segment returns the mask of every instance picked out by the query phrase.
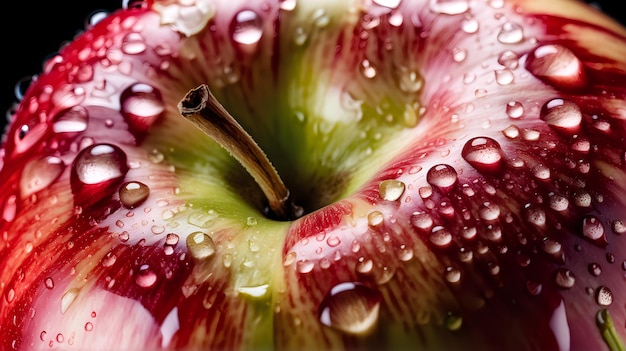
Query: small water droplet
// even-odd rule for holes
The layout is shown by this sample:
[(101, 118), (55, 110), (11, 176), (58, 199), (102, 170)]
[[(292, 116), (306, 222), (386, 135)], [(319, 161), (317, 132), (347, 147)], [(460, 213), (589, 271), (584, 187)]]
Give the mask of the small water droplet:
[(415, 93), (421, 90), (424, 83), (422, 75), (418, 71), (413, 69), (409, 69), (405, 67), (398, 68), (398, 82), (400, 90), (406, 93)]
[(565, 268), (560, 268), (556, 270), (555, 279), (555, 283), (560, 287), (566, 289), (572, 288), (574, 286), (575, 282), (575, 278), (572, 272), (569, 270)]
[(296, 267), (298, 272), (303, 274), (310, 273), (313, 269), (315, 265), (315, 263), (311, 261), (307, 260), (301, 260), (296, 263)]
[(446, 228), (442, 226), (435, 226), (432, 230), (429, 239), (432, 244), (440, 248), (444, 248), (450, 245), (452, 241), (452, 236), (450, 232)]
[(230, 25), (230, 31), (233, 41), (243, 45), (252, 45), (258, 43), (263, 35), (262, 20), (256, 12), (249, 10), (243, 10), (236, 14)]
[(44, 284), (47, 289), (53, 289), (54, 287), (54, 280), (50, 277), (48, 277), (44, 280)]
[(138, 269), (135, 275), (135, 280), (136, 284), (144, 288), (148, 288), (154, 286), (158, 279), (157, 275), (148, 264), (142, 264)]
[(514, 75), (511, 69), (500, 69), (494, 71), (496, 79), (496, 82), (500, 85), (508, 85), (512, 83), (514, 79)]
[(357, 335), (362, 335), (369, 334), (374, 328), (378, 321), (381, 297), (380, 293), (360, 283), (345, 282), (334, 286), (322, 302), (319, 308), (319, 319), (322, 324), (348, 334)]
[(462, 322), (463, 322), (462, 316), (460, 314), (452, 313), (448, 313), (446, 316), (445, 321), (445, 325), (447, 329), (451, 331), (455, 331), (459, 330), (462, 326)]
[(552, 128), (570, 135), (578, 132), (582, 121), (582, 113), (579, 107), (576, 103), (558, 98), (557, 99), (553, 99), (544, 104), (540, 113), (540, 118), (543, 120)]
[(40, 158), (34, 159), (30, 161), (24, 166), (20, 181), (20, 194), (23, 199), (48, 187), (56, 181), (65, 169), (65, 165), (60, 158), (53, 156), (47, 156)]
[(371, 64), (369, 60), (365, 59), (360, 63), (359, 68), (360, 71), (365, 77), (370, 79), (375, 77), (377, 73), (375, 67)]
[(107, 267), (109, 267), (116, 263), (117, 257), (114, 253), (110, 252), (109, 251), (101, 260), (101, 262), (102, 266)]
[(612, 231), (616, 234), (620, 235), (626, 233), (626, 223), (623, 222), (625, 221), (620, 220), (616, 220), (611, 223)]
[(127, 182), (121, 185), (119, 189), (119, 194), (120, 200), (123, 206), (130, 209), (134, 208), (138, 206), (142, 203), (148, 198), (150, 191), (149, 187), (143, 183), (136, 181), (130, 181), (132, 182)]
[(524, 114), (525, 111), (523, 106), (520, 102), (516, 101), (509, 101), (506, 106), (506, 113), (509, 118), (513, 119), (517, 119), (521, 118)]
[(374, 227), (378, 226), (382, 224), (384, 220), (384, 216), (382, 212), (378, 211), (373, 211), (368, 214), (367, 218), (368, 220), (368, 224), (373, 227)]
[(461, 279), (461, 272), (458, 268), (452, 267), (448, 266), (450, 267), (446, 267), (445, 274), (445, 279), (450, 283), (459, 283)]
[(373, 0), (374, 3), (380, 6), (386, 7), (391, 9), (395, 9), (396, 8), (400, 5), (401, 1), (402, 0)]
[(146, 44), (144, 39), (142, 35), (138, 33), (132, 32), (134, 33), (128, 33), (122, 40), (122, 50), (125, 54), (134, 55), (143, 53), (146, 49)]
[(427, 173), (426, 179), (429, 184), (438, 188), (443, 191), (447, 191), (453, 187), (457, 184), (458, 176), (456, 170), (452, 166), (445, 164), (440, 164), (430, 168)]
[(591, 263), (588, 265), (588, 269), (589, 273), (596, 277), (600, 276), (602, 272), (602, 270), (601, 266), (597, 263)]
[(479, 23), (477, 19), (471, 16), (466, 16), (466, 18), (462, 21), (461, 26), (462, 31), (468, 34), (472, 34), (478, 32), (479, 27)]
[(137, 137), (141, 137), (159, 118), (163, 114), (165, 107), (160, 91), (152, 86), (144, 83), (136, 83), (125, 89), (120, 96), (121, 113), (128, 124), (130, 131)]
[(396, 180), (384, 180), (379, 185), (379, 194), (382, 199), (388, 201), (395, 201), (399, 199), (403, 194), (405, 190), (405, 185), (402, 181)]
[(515, 44), (520, 42), (524, 39), (523, 28), (519, 24), (511, 22), (505, 22), (502, 26), (497, 36), (498, 41), (503, 44)]
[(462, 157), (471, 165), (479, 171), (492, 173), (500, 170), (502, 158), (502, 151), (500, 145), (496, 140), (486, 137), (475, 137), (466, 142), (462, 150)]
[(601, 306), (608, 306), (612, 304), (613, 300), (613, 294), (611, 290), (607, 287), (605, 286), (601, 286), (596, 289), (595, 295), (596, 297), (596, 302)]
[(502, 52), (498, 58), (498, 63), (506, 68), (510, 70), (512, 70), (516, 69), (519, 65), (519, 56), (514, 52), (510, 50), (505, 50), (507, 51)]
[(608, 242), (607, 238), (605, 234), (605, 229), (604, 225), (600, 219), (593, 215), (589, 215), (584, 217), (582, 224), (582, 234), (587, 238), (598, 245), (605, 246)]
[(573, 52), (564, 46), (556, 44), (538, 46), (528, 56), (526, 63), (526, 67), (533, 75), (541, 80), (558, 88), (568, 90), (579, 89), (585, 86), (587, 82), (583, 64)]
[(469, 10), (469, 0), (430, 0), (430, 10), (435, 13), (438, 14), (456, 15), (464, 13)]
[(280, 5), (279, 5), (282, 10), (287, 11), (291, 11), (295, 9), (297, 2), (296, 0), (279, 0)]
[(187, 247), (189, 251), (194, 258), (198, 260), (204, 260), (212, 256), (215, 252), (216, 248), (215, 244), (213, 240), (208, 234), (198, 231), (188, 235), (186, 241)]

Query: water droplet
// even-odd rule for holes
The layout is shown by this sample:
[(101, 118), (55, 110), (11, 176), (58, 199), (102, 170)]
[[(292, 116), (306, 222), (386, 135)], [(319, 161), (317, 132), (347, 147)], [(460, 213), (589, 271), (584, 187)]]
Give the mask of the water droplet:
[(124, 90), (120, 96), (121, 113), (128, 124), (130, 131), (137, 137), (141, 136), (155, 123), (165, 110), (165, 106), (160, 91), (150, 85), (142, 83), (136, 83)]
[(519, 65), (519, 56), (514, 52), (510, 50), (505, 50), (507, 51), (502, 52), (498, 58), (498, 63), (506, 68), (510, 70), (512, 70), (516, 69)]
[(84, 107), (80, 106), (76, 106), (65, 110), (59, 113), (55, 118), (53, 123), (52, 128), (55, 133), (79, 133), (85, 131), (87, 128), (89, 116), (87, 111)]
[(435, 13), (440, 14), (456, 15), (464, 13), (469, 10), (469, 0), (430, 0), (430, 10)]
[(297, 1), (295, 0), (279, 0), (280, 5), (279, 5), (281, 9), (287, 11), (291, 11), (295, 9)]
[(84, 326), (84, 330), (88, 332), (93, 331), (93, 323), (91, 322), (86, 322)]
[(621, 220), (616, 220), (611, 223), (612, 228), (612, 231), (616, 234), (620, 235), (626, 233), (626, 224)]
[(230, 31), (233, 41), (245, 45), (252, 45), (258, 43), (263, 34), (262, 21), (256, 12), (249, 10), (243, 10), (236, 14), (230, 25)]
[(591, 263), (588, 265), (588, 269), (589, 273), (596, 277), (600, 276), (602, 272), (602, 270), (601, 266), (597, 263)]
[(188, 235), (186, 241), (187, 247), (189, 251), (194, 258), (198, 260), (204, 260), (212, 256), (215, 252), (216, 248), (215, 244), (213, 240), (208, 234), (198, 231)]
[(475, 137), (466, 142), (462, 150), (462, 157), (470, 164), (479, 171), (492, 173), (500, 169), (502, 158), (502, 151), (499, 143), (493, 139), (486, 137)]
[(136, 284), (144, 288), (148, 288), (154, 286), (157, 280), (157, 275), (148, 264), (142, 264), (138, 269), (135, 275), (135, 280)]
[(535, 205), (527, 205), (524, 209), (526, 221), (537, 226), (545, 226), (547, 218), (545, 211), (541, 208)]
[(602, 246), (605, 246), (608, 242), (607, 238), (605, 234), (605, 229), (604, 225), (600, 219), (593, 215), (589, 215), (584, 217), (582, 224), (582, 234), (593, 242)]
[(296, 267), (298, 272), (303, 274), (310, 273), (313, 269), (315, 265), (315, 263), (311, 261), (307, 260), (301, 260), (296, 263)]
[(241, 295), (250, 299), (256, 300), (263, 299), (269, 296), (269, 284), (263, 284), (256, 286), (243, 286), (237, 288), (237, 292)]
[(447, 191), (456, 185), (458, 178), (457, 172), (452, 166), (445, 164), (441, 164), (434, 166), (428, 170), (426, 178), (427, 182), (443, 191)]
[(384, 216), (382, 212), (378, 211), (373, 211), (368, 214), (368, 224), (373, 227), (374, 227), (378, 226), (382, 224), (384, 220)]
[(450, 283), (456, 283), (460, 282), (461, 276), (461, 271), (454, 267), (449, 267), (451, 266), (447, 267), (446, 266), (445, 275), (445, 279)]
[(404, 67), (401, 67), (398, 71), (398, 82), (400, 90), (406, 93), (415, 93), (421, 90), (424, 83), (422, 75), (418, 71)]
[(15, 152), (19, 154), (23, 153), (28, 150), (40, 141), (47, 131), (47, 125), (44, 123), (39, 123), (39, 121), (33, 121), (29, 123), (24, 124), (17, 129), (14, 138), (15, 148)]
[(511, 69), (501, 69), (501, 70), (497, 70), (493, 73), (495, 73), (496, 81), (499, 85), (508, 85), (512, 83), (514, 79), (514, 75)]
[(419, 230), (426, 232), (426, 231), (430, 231), (434, 224), (433, 220), (430, 214), (422, 212), (416, 212), (411, 215), (411, 222), (414, 227)]
[(451, 331), (455, 331), (459, 330), (462, 326), (463, 319), (462, 319), (461, 315), (454, 313), (448, 313), (446, 316), (445, 321), (445, 325), (447, 329)]
[(384, 180), (379, 185), (379, 193), (381, 198), (387, 201), (395, 201), (399, 199), (403, 194), (405, 190), (405, 185), (403, 182), (396, 180)]
[(132, 182), (127, 182), (121, 185), (119, 189), (119, 194), (120, 200), (123, 206), (127, 208), (131, 209), (136, 207), (142, 203), (148, 198), (150, 191), (149, 187), (143, 183), (136, 181), (130, 181)]
[(473, 17), (469, 16), (468, 16), (462, 21), (461, 26), (462, 31), (468, 34), (472, 34), (477, 32), (479, 28), (479, 24), (478, 20)]
[(526, 282), (526, 287), (528, 292), (532, 295), (536, 296), (540, 294), (542, 290), (543, 287), (541, 283), (534, 281), (529, 280), (529, 281)]
[(596, 289), (595, 295), (597, 304), (603, 306), (608, 306), (612, 304), (613, 300), (613, 294), (611, 290), (607, 287), (605, 286), (601, 286)]
[(509, 118), (514, 119), (518, 119), (522, 117), (525, 111), (523, 106), (520, 102), (516, 101), (509, 101), (506, 106), (506, 113)]
[(564, 211), (568, 209), (569, 205), (569, 201), (567, 198), (557, 194), (550, 194), (549, 203), (551, 209), (555, 211)]
[(361, 72), (366, 78), (370, 78), (370, 79), (375, 77), (377, 73), (375, 67), (371, 64), (369, 60), (365, 59), (360, 63), (359, 68)]
[(44, 284), (47, 289), (53, 289), (54, 287), (54, 280), (50, 277), (48, 277), (44, 280)]
[(74, 302), (80, 291), (80, 289), (76, 288), (70, 288), (62, 295), (61, 300), (61, 313), (64, 314), (71, 305)]
[(534, 49), (528, 56), (526, 63), (526, 67), (533, 75), (541, 80), (558, 88), (568, 90), (579, 89), (585, 86), (587, 82), (583, 64), (572, 51), (558, 44), (541, 45)]
[(548, 125), (554, 129), (571, 135), (576, 133), (579, 131), (582, 120), (582, 112), (576, 103), (558, 98), (557, 99), (553, 99), (544, 104), (540, 113), (540, 118), (545, 121)]
[(556, 270), (555, 279), (555, 283), (560, 287), (566, 289), (572, 288), (574, 286), (575, 282), (575, 278), (572, 272), (569, 270), (565, 268), (560, 268)]
[(520, 128), (514, 125), (511, 125), (509, 126), (503, 130), (502, 129), (502, 134), (506, 137), (510, 139), (514, 139), (519, 137), (520, 133)]
[(378, 321), (381, 297), (380, 293), (360, 283), (345, 282), (337, 285), (331, 289), (329, 293), (322, 302), (319, 309), (319, 319), (322, 324), (348, 334), (357, 335), (364, 335), (371, 332)]
[(440, 248), (444, 248), (451, 244), (452, 240), (452, 236), (450, 232), (446, 228), (442, 226), (435, 226), (432, 230), (429, 239), (432, 244)]
[(146, 50), (146, 44), (144, 39), (141, 34), (137, 33), (128, 33), (122, 40), (122, 50), (125, 54), (134, 55), (142, 53)]
[(394, 9), (398, 7), (401, 2), (401, 0), (373, 0), (374, 3), (380, 6), (386, 7), (392, 9)]
[(373, 260), (369, 259), (365, 259), (361, 256), (355, 266), (356, 273), (357, 272), (361, 274), (368, 274), (372, 272), (373, 268)]
[(524, 38), (523, 32), (523, 28), (518, 24), (511, 22), (505, 22), (502, 26), (497, 36), (498, 41), (503, 44), (515, 44), (521, 42)]
[(95, 144), (80, 151), (73, 163), (70, 179), (73, 192), (77, 200), (91, 202), (95, 202), (112, 194), (125, 176), (129, 168), (127, 164), (127, 158), (125, 153), (117, 146), (110, 144)]
[(65, 169), (65, 165), (60, 158), (52, 156), (47, 156), (40, 158), (34, 159), (28, 162), (24, 167), (20, 180), (20, 194), (23, 199), (48, 187), (55, 182)]
[(487, 221), (492, 221), (496, 220), (500, 217), (501, 213), (500, 207), (498, 204), (491, 202), (486, 202), (484, 203), (483, 203), (479, 211), (479, 215), (482, 220)]

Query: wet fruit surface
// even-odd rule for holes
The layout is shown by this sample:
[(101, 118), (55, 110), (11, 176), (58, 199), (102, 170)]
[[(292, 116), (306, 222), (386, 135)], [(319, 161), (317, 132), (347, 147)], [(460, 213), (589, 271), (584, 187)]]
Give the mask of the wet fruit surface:
[[(624, 307), (626, 163), (624, 108), (626, 72), (623, 55), (596, 50), (613, 42), (624, 45), (625, 29), (586, 24), (599, 19), (564, 9), (576, 21), (539, 10), (535, 1), (374, 1), (365, 8), (286, 0), (274, 2), (251, 1), (244, 7), (187, 2), (139, 3), (105, 18), (46, 63), (42, 73), (28, 88), (6, 134), (0, 183), (0, 274), (2, 347), (6, 349), (61, 349), (91, 345), (166, 348), (194, 344), (222, 349), (260, 347), (373, 348), (408, 345), (440, 349), (480, 344), (486, 349), (618, 349), (626, 336), (626, 311)], [(220, 101), (258, 141), (307, 213), (293, 222), (266, 219), (264, 198), (247, 173), (218, 145), (180, 117), (176, 105), (186, 92), (206, 82)], [(127, 333), (111, 334), (122, 322)], [(579, 35), (584, 28), (596, 37)]]

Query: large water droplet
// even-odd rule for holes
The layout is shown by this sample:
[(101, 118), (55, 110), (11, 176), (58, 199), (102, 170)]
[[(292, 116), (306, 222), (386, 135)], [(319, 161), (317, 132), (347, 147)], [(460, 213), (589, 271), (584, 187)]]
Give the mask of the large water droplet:
[(567, 48), (557, 44), (551, 44), (549, 45), (543, 45), (538, 47), (529, 54), (526, 63), (526, 68), (536, 77), (560, 89), (579, 89), (585, 86), (587, 81), (583, 64), (573, 52)]
[(608, 306), (612, 304), (613, 300), (613, 294), (611, 290), (607, 287), (605, 286), (601, 286), (596, 289), (596, 290), (595, 294), (597, 303), (602, 306)]
[(252, 45), (258, 43), (263, 34), (262, 26), (263, 24), (260, 18), (256, 12), (249, 10), (243, 10), (236, 14), (230, 25), (230, 31), (233, 41), (243, 45)]
[(430, 10), (435, 13), (440, 14), (456, 15), (464, 13), (469, 10), (469, 0), (430, 0)]
[(379, 185), (379, 194), (381, 198), (387, 201), (395, 201), (399, 199), (403, 194), (405, 190), (405, 184), (398, 180), (384, 180)]
[(204, 260), (212, 256), (215, 252), (216, 246), (212, 238), (207, 234), (198, 231), (191, 234), (187, 236), (186, 242), (188, 250), (195, 259), (200, 260)]
[(122, 40), (122, 51), (127, 54), (132, 55), (140, 54), (146, 50), (146, 44), (144, 39), (141, 34), (137, 33), (128, 33)]
[(429, 239), (432, 244), (439, 248), (444, 248), (450, 245), (452, 241), (452, 236), (450, 232), (446, 228), (442, 226), (437, 226), (432, 229)]
[(104, 144), (94, 144), (80, 151), (73, 163), (70, 179), (72, 190), (78, 202), (85, 202), (92, 203), (111, 195), (117, 188), (125, 176), (129, 168), (127, 164), (127, 158), (125, 153), (116, 145)]
[(568, 100), (557, 98), (558, 99), (553, 99), (544, 104), (540, 113), (540, 118), (546, 122), (549, 126), (558, 131), (571, 135), (576, 133), (579, 131), (582, 120), (582, 112), (577, 104)]
[(135, 276), (135, 280), (136, 284), (142, 287), (147, 288), (154, 286), (158, 278), (157, 274), (156, 274), (148, 264), (142, 264), (137, 270)]
[(373, 0), (374, 3), (380, 6), (386, 7), (389, 8), (394, 9), (398, 7), (402, 0)]
[(502, 161), (502, 151), (500, 145), (496, 140), (486, 137), (475, 137), (466, 142), (462, 150), (462, 157), (471, 165), (479, 171), (492, 173), (500, 170)]
[(48, 187), (55, 182), (62, 173), (66, 166), (60, 158), (53, 156), (47, 156), (41, 158), (30, 160), (24, 167), (20, 180), (20, 190), (22, 198), (26, 198), (33, 194), (38, 192)]
[(426, 179), (429, 184), (438, 188), (443, 191), (447, 191), (456, 185), (458, 178), (457, 172), (452, 166), (445, 164), (440, 164), (430, 168), (427, 173)]
[(149, 187), (143, 183), (136, 181), (130, 181), (132, 182), (127, 182), (121, 185), (119, 189), (119, 194), (120, 200), (123, 206), (127, 208), (131, 209), (136, 207), (142, 203), (148, 198), (150, 191)]
[(136, 83), (125, 89), (120, 96), (121, 112), (129, 126), (131, 132), (137, 136), (143, 135), (157, 120), (162, 114), (165, 108), (160, 91), (150, 85), (142, 83)]
[(575, 282), (575, 277), (571, 271), (565, 268), (560, 268), (556, 270), (555, 279), (555, 283), (560, 287), (566, 289), (572, 288), (574, 286)]
[(367, 334), (373, 330), (379, 318), (379, 313), (381, 297), (380, 293), (360, 283), (345, 282), (334, 286), (322, 302), (319, 309), (319, 318), (321, 323), (327, 326), (338, 330), (348, 334), (359, 335)]

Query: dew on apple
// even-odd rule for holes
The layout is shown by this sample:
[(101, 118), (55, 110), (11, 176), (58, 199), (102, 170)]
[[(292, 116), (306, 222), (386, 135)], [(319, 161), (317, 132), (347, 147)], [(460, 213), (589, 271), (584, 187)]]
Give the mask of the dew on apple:
[(445, 164), (440, 164), (432, 167), (428, 170), (426, 178), (427, 182), (431, 185), (436, 187), (441, 190), (445, 192), (450, 189), (456, 185), (458, 180), (458, 176), (456, 170), (452, 166)]
[(146, 44), (143, 36), (139, 33), (132, 32), (127, 34), (122, 40), (122, 50), (125, 54), (134, 55), (140, 54), (146, 50)]
[(144, 288), (148, 288), (154, 286), (158, 279), (157, 275), (148, 264), (141, 264), (138, 268), (135, 274), (135, 283), (139, 286)]
[(368, 222), (368, 225), (375, 227), (379, 226), (383, 223), (384, 219), (384, 216), (382, 212), (378, 211), (373, 211), (368, 214), (367, 218)]
[(497, 39), (500, 43), (505, 44), (515, 44), (520, 42), (524, 39), (523, 28), (518, 24), (510, 21), (504, 23), (501, 28), (497, 35)]
[(344, 282), (333, 287), (324, 299), (319, 307), (319, 320), (324, 325), (348, 334), (355, 335), (365, 335), (370, 333), (378, 322), (380, 309), (380, 303), (382, 298), (381, 293), (358, 282)]
[(136, 207), (145, 201), (148, 197), (150, 193), (150, 188), (142, 182), (135, 181), (131, 181), (125, 183), (120, 186), (119, 190), (119, 194), (120, 200), (123, 206), (127, 208), (131, 209)]
[(464, 13), (468, 11), (470, 6), (468, 0), (430, 0), (430, 10), (437, 14), (456, 15)]
[(597, 217), (593, 215), (588, 215), (583, 218), (582, 224), (582, 234), (587, 238), (593, 242), (600, 245), (606, 244), (608, 242), (605, 233), (605, 228), (603, 222)]
[(587, 82), (583, 64), (573, 52), (564, 46), (557, 44), (551, 44), (547, 45), (542, 45), (536, 48), (530, 53), (526, 62), (526, 68), (536, 77), (558, 88), (566, 89), (576, 89), (584, 87)]
[(613, 220), (611, 224), (612, 231), (616, 234), (620, 235), (626, 233), (626, 222), (625, 224), (623, 220)]
[(135, 83), (124, 90), (120, 96), (121, 113), (128, 124), (132, 133), (145, 133), (159, 118), (163, 114), (165, 107), (160, 91), (150, 85), (143, 83)]
[(382, 199), (388, 201), (397, 201), (404, 193), (406, 186), (402, 181), (396, 180), (384, 180), (379, 185), (379, 194)]
[(80, 292), (80, 288), (70, 288), (62, 295), (60, 303), (61, 303), (61, 313), (64, 314), (72, 304), (73, 303)]
[(259, 42), (263, 34), (262, 23), (261, 19), (256, 12), (249, 10), (243, 10), (236, 14), (230, 26), (230, 31), (233, 41), (243, 45), (251, 45)]
[(445, 227), (441, 226), (435, 226), (431, 231), (429, 238), (430, 242), (434, 245), (439, 248), (444, 248), (449, 246), (452, 242), (452, 235)]
[(575, 283), (576, 280), (574, 274), (568, 269), (564, 268), (560, 268), (556, 270), (555, 275), (555, 282), (557, 286), (564, 289), (568, 289), (573, 287)]
[(600, 306), (608, 306), (612, 304), (613, 302), (613, 294), (611, 290), (607, 287), (605, 286), (601, 286), (597, 288), (595, 293), (596, 301)]
[(214, 254), (216, 250), (216, 246), (212, 238), (208, 234), (198, 231), (188, 235), (186, 240), (186, 244), (189, 251), (194, 258), (198, 260), (204, 260), (210, 258)]
[(558, 98), (557, 99), (553, 99), (544, 104), (540, 113), (540, 118), (545, 121), (548, 125), (556, 130), (564, 132), (568, 134), (575, 134), (579, 129), (582, 119), (582, 113), (578, 105), (573, 102)]
[(494, 139), (487, 137), (475, 137), (466, 142), (462, 150), (462, 157), (471, 165), (479, 171), (484, 172), (492, 172), (497, 170), (500, 168), (503, 155), (500, 144)]
[(479, 23), (477, 19), (470, 15), (467, 15), (463, 21), (462, 20), (461, 27), (462, 31), (468, 34), (473, 34), (477, 32), (479, 28)]
[(514, 76), (513, 72), (509, 69), (499, 69), (494, 71), (495, 75), (496, 81), (499, 85), (508, 85), (514, 82)]
[(41, 158), (37, 158), (30, 161), (24, 166), (20, 180), (20, 193), (22, 198), (26, 198), (33, 194), (38, 192), (48, 187), (57, 180), (65, 168), (65, 165), (60, 158), (53, 156), (46, 156)]

